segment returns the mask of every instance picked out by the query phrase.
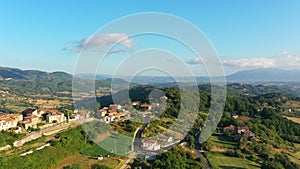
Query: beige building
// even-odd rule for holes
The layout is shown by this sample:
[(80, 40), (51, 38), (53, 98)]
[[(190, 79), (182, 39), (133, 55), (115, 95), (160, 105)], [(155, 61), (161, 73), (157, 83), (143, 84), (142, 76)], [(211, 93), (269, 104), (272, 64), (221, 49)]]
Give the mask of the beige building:
[(0, 131), (5, 131), (9, 129), (11, 129), (17, 127), (18, 122), (11, 118), (6, 118), (4, 119), (0, 119)]
[(24, 117), (22, 123), (25, 129), (26, 129), (30, 128), (28, 127), (37, 128), (37, 125), (40, 121), (39, 117), (35, 115), (30, 115), (32, 116), (28, 116)]
[(46, 122), (50, 123), (55, 122), (60, 123), (66, 120), (66, 119), (63, 113), (59, 112), (55, 110), (48, 110), (44, 112), (48, 113), (46, 116)]
[(18, 123), (20, 120), (21, 122), (23, 118), (22, 114), (12, 114), (0, 113), (0, 131), (5, 131), (11, 129), (17, 128), (18, 127)]

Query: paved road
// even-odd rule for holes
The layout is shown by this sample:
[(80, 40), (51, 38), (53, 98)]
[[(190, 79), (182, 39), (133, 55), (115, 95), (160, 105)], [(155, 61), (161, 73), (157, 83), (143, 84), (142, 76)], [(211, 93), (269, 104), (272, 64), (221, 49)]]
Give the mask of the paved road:
[(206, 169), (211, 169), (211, 167), (208, 161), (204, 155), (200, 152), (200, 145), (198, 141), (199, 139), (199, 134), (198, 137), (195, 138), (195, 144), (194, 142), (195, 146), (195, 149), (194, 149), (197, 156), (201, 158), (201, 161), (205, 168)]
[(207, 160), (203, 154), (197, 149), (195, 149), (195, 151), (197, 155), (197, 156), (201, 158), (201, 161), (205, 168), (206, 169), (211, 169), (209, 162)]
[(119, 168), (121, 169), (125, 169), (131, 160), (131, 158), (129, 158), (129, 159), (124, 162), (124, 164)]
[(130, 154), (130, 158), (124, 162), (124, 164), (119, 168), (121, 169), (125, 169), (128, 165), (131, 160), (140, 154), (143, 154), (143, 150), (141, 146), (142, 144), (142, 134), (145, 129), (148, 125), (149, 124), (149, 120), (146, 116), (145, 119), (145, 123), (141, 126), (143, 127), (139, 128), (135, 135), (133, 139), (133, 144), (132, 142), (133, 147), (133, 151)]
[(138, 130), (133, 141), (133, 151), (136, 152), (140, 152), (144, 149), (141, 148), (142, 142), (142, 134), (145, 129), (148, 125), (150, 123), (146, 122), (148, 123), (144, 123), (140, 129)]

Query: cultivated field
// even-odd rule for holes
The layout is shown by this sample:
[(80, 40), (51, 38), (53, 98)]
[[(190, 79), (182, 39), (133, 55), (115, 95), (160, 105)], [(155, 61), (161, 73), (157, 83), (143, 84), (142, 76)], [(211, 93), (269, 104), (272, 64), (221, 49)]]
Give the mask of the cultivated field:
[(300, 124), (300, 118), (298, 117), (293, 117), (283, 116), (286, 118), (292, 121)]
[(216, 134), (212, 136), (211, 136), (210, 140), (212, 141), (212, 145), (217, 146), (222, 148), (231, 149), (236, 149), (237, 147), (237, 142), (233, 142), (231, 137), (221, 134)]
[(251, 169), (259, 169), (260, 167), (259, 165), (251, 161), (245, 159), (234, 157), (225, 156), (225, 155), (217, 153), (209, 153), (209, 151), (206, 155), (208, 160), (212, 166), (212, 168), (230, 169), (240, 169), (244, 168)]

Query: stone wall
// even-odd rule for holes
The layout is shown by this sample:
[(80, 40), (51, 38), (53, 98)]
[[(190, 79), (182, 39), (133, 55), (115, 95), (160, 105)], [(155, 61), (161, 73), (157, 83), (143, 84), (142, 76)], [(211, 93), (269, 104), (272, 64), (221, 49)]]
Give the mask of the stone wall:
[(9, 145), (5, 145), (7, 146), (0, 147), (0, 151), (2, 151), (10, 149), (12, 147)]
[(15, 147), (20, 147), (27, 142), (37, 139), (42, 136), (42, 132), (34, 132), (32, 133), (27, 135), (21, 139), (14, 142), (13, 145)]

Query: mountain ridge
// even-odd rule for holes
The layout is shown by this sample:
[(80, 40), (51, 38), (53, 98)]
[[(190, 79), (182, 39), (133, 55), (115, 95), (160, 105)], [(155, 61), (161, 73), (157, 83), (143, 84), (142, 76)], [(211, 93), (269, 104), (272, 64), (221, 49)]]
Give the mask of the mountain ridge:
[[(273, 69), (257, 69), (245, 70), (239, 71), (233, 74), (225, 76), (228, 82), (253, 82), (263, 81), (294, 82), (300, 82), (300, 70), (296, 69), (286, 70), (281, 69), (277, 69), (271, 68)], [(74, 77), (77, 77), (81, 79), (86, 79), (93, 80), (94, 77), (97, 80), (101, 80), (110, 79), (113, 77), (110, 75), (102, 75), (82, 74), (74, 76), (65, 72), (60, 71), (48, 72), (37, 70), (23, 70), (16, 68), (0, 67), (0, 78), (4, 79), (5, 78), (11, 78), (17, 80), (33, 80), (37, 78), (55, 79), (65, 79), (70, 80)], [(142, 76), (137, 78), (139, 82), (148, 83), (162, 83), (160, 82), (169, 83), (171, 79), (173, 84), (175, 79), (168, 77)], [(209, 82), (209, 77), (195, 77), (198, 82)], [(180, 77), (181, 81), (186, 81), (191, 79), (191, 77)], [(211, 77), (214, 78), (219, 78), (217, 77)]]

